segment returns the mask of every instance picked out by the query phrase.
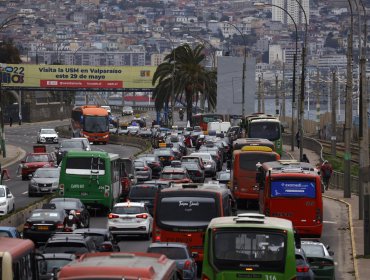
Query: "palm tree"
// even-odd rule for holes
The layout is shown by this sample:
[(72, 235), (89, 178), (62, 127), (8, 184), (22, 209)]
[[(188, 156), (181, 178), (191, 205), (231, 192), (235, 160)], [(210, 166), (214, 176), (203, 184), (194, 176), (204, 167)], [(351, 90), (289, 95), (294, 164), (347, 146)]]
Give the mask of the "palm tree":
[(174, 88), (174, 94), (175, 100), (181, 100), (185, 99), (187, 110), (187, 118), (191, 123), (192, 115), (192, 110), (194, 97), (197, 99), (199, 92), (208, 100), (208, 105), (214, 107), (216, 103), (216, 95), (217, 91), (216, 78), (216, 72), (206, 70), (202, 63), (205, 58), (203, 51), (205, 45), (197, 45), (193, 50), (189, 44), (184, 44), (172, 50), (172, 52), (166, 56), (163, 63), (159, 65), (153, 76), (152, 85), (157, 84), (154, 89), (153, 96), (155, 99), (155, 105), (157, 110), (161, 110), (164, 104), (168, 105), (172, 92), (172, 85)]

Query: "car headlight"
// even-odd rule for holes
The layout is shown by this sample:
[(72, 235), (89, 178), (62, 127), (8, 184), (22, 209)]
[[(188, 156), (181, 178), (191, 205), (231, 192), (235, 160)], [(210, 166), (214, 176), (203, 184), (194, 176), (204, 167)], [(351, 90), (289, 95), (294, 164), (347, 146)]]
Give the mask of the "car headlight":
[(59, 182), (53, 182), (52, 185), (53, 189), (54, 187), (57, 188), (59, 184)]
[(104, 135), (103, 138), (108, 138), (110, 136), (108, 135)]
[(5, 206), (7, 203), (7, 201), (2, 201), (4, 202), (0, 202), (0, 206)]
[(31, 180), (30, 185), (34, 187), (37, 187), (38, 185), (35, 180)]

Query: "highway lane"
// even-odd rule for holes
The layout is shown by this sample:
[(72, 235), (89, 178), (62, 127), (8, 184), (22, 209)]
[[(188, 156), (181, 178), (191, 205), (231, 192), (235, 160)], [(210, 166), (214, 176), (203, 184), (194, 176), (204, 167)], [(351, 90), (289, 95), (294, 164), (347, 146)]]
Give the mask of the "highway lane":
[[(66, 120), (64, 121), (56, 121), (37, 123), (27, 124), (19, 126), (15, 125), (5, 128), (6, 143), (14, 146), (18, 146), (27, 152), (31, 152), (34, 145), (37, 145), (36, 139), (37, 133), (40, 128), (54, 128), (61, 125), (70, 123)], [(12, 165), (7, 168), (10, 174), (11, 178), (10, 180), (4, 182), (11, 190), (15, 198), (16, 209), (24, 207), (39, 199), (38, 197), (28, 198), (28, 185), (29, 181), (22, 181), (20, 175), (17, 175), (17, 170), (20, 162), (19, 162)], [(104, 150), (108, 152), (116, 153), (120, 155), (120, 157), (129, 157), (139, 151), (139, 148), (109, 144), (107, 145), (92, 145), (92, 150)], [(56, 144), (46, 144), (47, 150), (48, 152), (52, 152), (55, 150)]]

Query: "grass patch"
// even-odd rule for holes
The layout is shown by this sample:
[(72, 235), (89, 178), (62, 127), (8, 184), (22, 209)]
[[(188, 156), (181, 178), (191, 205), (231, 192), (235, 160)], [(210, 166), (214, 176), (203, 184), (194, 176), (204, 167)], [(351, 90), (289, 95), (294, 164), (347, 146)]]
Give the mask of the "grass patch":
[[(340, 172), (344, 173), (344, 165), (343, 152), (337, 152), (337, 156), (335, 157), (325, 151), (324, 152), (324, 158), (330, 162), (331, 163), (334, 170)], [(351, 175), (356, 176), (358, 176), (359, 172), (359, 165), (352, 162), (351, 163)]]

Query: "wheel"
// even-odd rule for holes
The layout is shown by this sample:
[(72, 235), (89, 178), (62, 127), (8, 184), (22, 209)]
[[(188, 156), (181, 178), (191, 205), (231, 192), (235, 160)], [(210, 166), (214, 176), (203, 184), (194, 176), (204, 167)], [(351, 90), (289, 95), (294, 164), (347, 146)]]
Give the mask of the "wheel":
[(13, 212), (15, 212), (15, 203), (13, 203), (12, 213)]
[(32, 192), (28, 191), (28, 197), (34, 197), (34, 194)]

